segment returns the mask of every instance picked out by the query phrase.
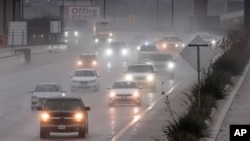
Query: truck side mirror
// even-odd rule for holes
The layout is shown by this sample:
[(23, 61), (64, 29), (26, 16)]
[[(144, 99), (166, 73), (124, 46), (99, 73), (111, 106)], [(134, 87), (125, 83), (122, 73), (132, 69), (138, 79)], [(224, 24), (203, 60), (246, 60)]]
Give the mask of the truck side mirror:
[(85, 112), (86, 111), (90, 111), (90, 107), (84, 107)]

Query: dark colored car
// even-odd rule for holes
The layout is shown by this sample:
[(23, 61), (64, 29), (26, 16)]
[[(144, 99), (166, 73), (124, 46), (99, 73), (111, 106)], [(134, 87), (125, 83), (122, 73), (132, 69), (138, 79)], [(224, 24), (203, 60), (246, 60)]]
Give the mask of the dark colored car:
[(99, 64), (98, 65), (98, 60), (95, 54), (81, 54), (78, 61), (77, 62), (77, 68), (90, 68), (97, 69)]
[(85, 136), (88, 132), (88, 115), (87, 111), (89, 111), (91, 107), (86, 107), (83, 102), (81, 98), (66, 97), (62, 97), (58, 98), (47, 98), (43, 106), (36, 109), (41, 112), (40, 119), (40, 138), (46, 138), (50, 136), (50, 132), (78, 132), (79, 137), (84, 138), (85, 138)]

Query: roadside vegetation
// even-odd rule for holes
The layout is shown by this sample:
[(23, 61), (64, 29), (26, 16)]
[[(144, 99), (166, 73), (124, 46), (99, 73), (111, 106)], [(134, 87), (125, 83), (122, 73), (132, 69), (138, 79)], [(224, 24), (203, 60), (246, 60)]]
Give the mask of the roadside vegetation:
[(168, 125), (162, 127), (163, 137), (154, 140), (159, 141), (163, 140), (174, 141), (198, 141), (206, 139), (204, 138), (209, 138), (210, 134), (209, 124), (213, 122), (212, 119), (213, 112), (216, 110), (218, 101), (226, 98), (228, 94), (228, 88), (233, 85), (232, 78), (236, 76), (241, 75), (243, 71), (249, 60), (250, 55), (250, 51), (248, 45), (248, 38), (247, 34), (240, 30), (230, 30), (225, 38), (217, 44), (220, 56), (213, 62), (208, 67), (203, 74), (203, 79), (201, 80), (200, 95), (200, 107), (198, 101), (198, 87), (196, 83), (191, 87), (189, 91), (184, 93), (186, 95), (187, 99), (183, 101), (187, 107), (187, 112), (172, 117), (171, 121), (168, 121)]

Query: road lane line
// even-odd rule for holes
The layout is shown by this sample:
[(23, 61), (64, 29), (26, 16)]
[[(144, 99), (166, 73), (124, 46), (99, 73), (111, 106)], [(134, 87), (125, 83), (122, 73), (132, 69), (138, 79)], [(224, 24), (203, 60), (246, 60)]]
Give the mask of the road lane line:
[[(160, 97), (154, 102), (145, 110), (140, 114), (142, 116), (135, 116), (131, 122), (130, 122), (123, 128), (113, 137), (111, 141), (118, 141), (119, 138), (133, 125), (137, 122), (150, 110), (160, 101), (165, 97), (163, 96)], [(173, 87), (171, 88), (170, 89), (165, 95), (169, 95), (175, 88), (187, 80), (185, 79), (181, 81)]]

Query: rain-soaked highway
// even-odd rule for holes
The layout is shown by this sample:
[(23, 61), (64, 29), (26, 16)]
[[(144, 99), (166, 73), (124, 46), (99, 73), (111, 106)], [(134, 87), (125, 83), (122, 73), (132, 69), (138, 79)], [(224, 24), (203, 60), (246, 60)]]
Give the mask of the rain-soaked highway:
[[(46, 82), (55, 82), (61, 84), (69, 96), (77, 96), (81, 97), (86, 105), (91, 107), (91, 111), (89, 111), (89, 133), (85, 139), (79, 139), (76, 134), (51, 134), (51, 138), (43, 140), (50, 141), (72, 140), (76, 141), (80, 140), (93, 141), (113, 141), (125, 138), (129, 139), (124, 135), (127, 130), (131, 130), (136, 134), (137, 130), (133, 130), (131, 125), (139, 121), (148, 111), (153, 110), (153, 106), (162, 99), (161, 90), (161, 82), (165, 81), (165, 90), (178, 89), (180, 83), (189, 82), (188, 77), (193, 74), (194, 71), (181, 58), (177, 59), (176, 66), (176, 76), (174, 80), (170, 80), (168, 76), (161, 74), (157, 74), (157, 90), (154, 92), (144, 89), (142, 91), (142, 106), (137, 106), (128, 104), (111, 107), (108, 106), (108, 91), (106, 88), (110, 86), (112, 82), (123, 78), (123, 67), (117, 64), (112, 66), (112, 68), (108, 71), (104, 58), (100, 58), (100, 75), (101, 87), (99, 92), (85, 91), (70, 93), (70, 84), (71, 80), (70, 76), (73, 72), (75, 68), (75, 63), (81, 52), (82, 53), (89, 53), (93, 51), (93, 47), (91, 37), (86, 35), (78, 43), (78, 47), (64, 53), (42, 53), (32, 55), (32, 59), (31, 63), (27, 65), (23, 65), (23, 61), (18, 58), (16, 60), (12, 60), (8, 63), (0, 61), (0, 141), (36, 141), (40, 140), (39, 131), (39, 112), (30, 109), (31, 95), (30, 90), (34, 89), (36, 84)], [(131, 55), (129, 63), (136, 63), (136, 55), (130, 54)], [(117, 37), (116, 40), (125, 40), (124, 37)]]

